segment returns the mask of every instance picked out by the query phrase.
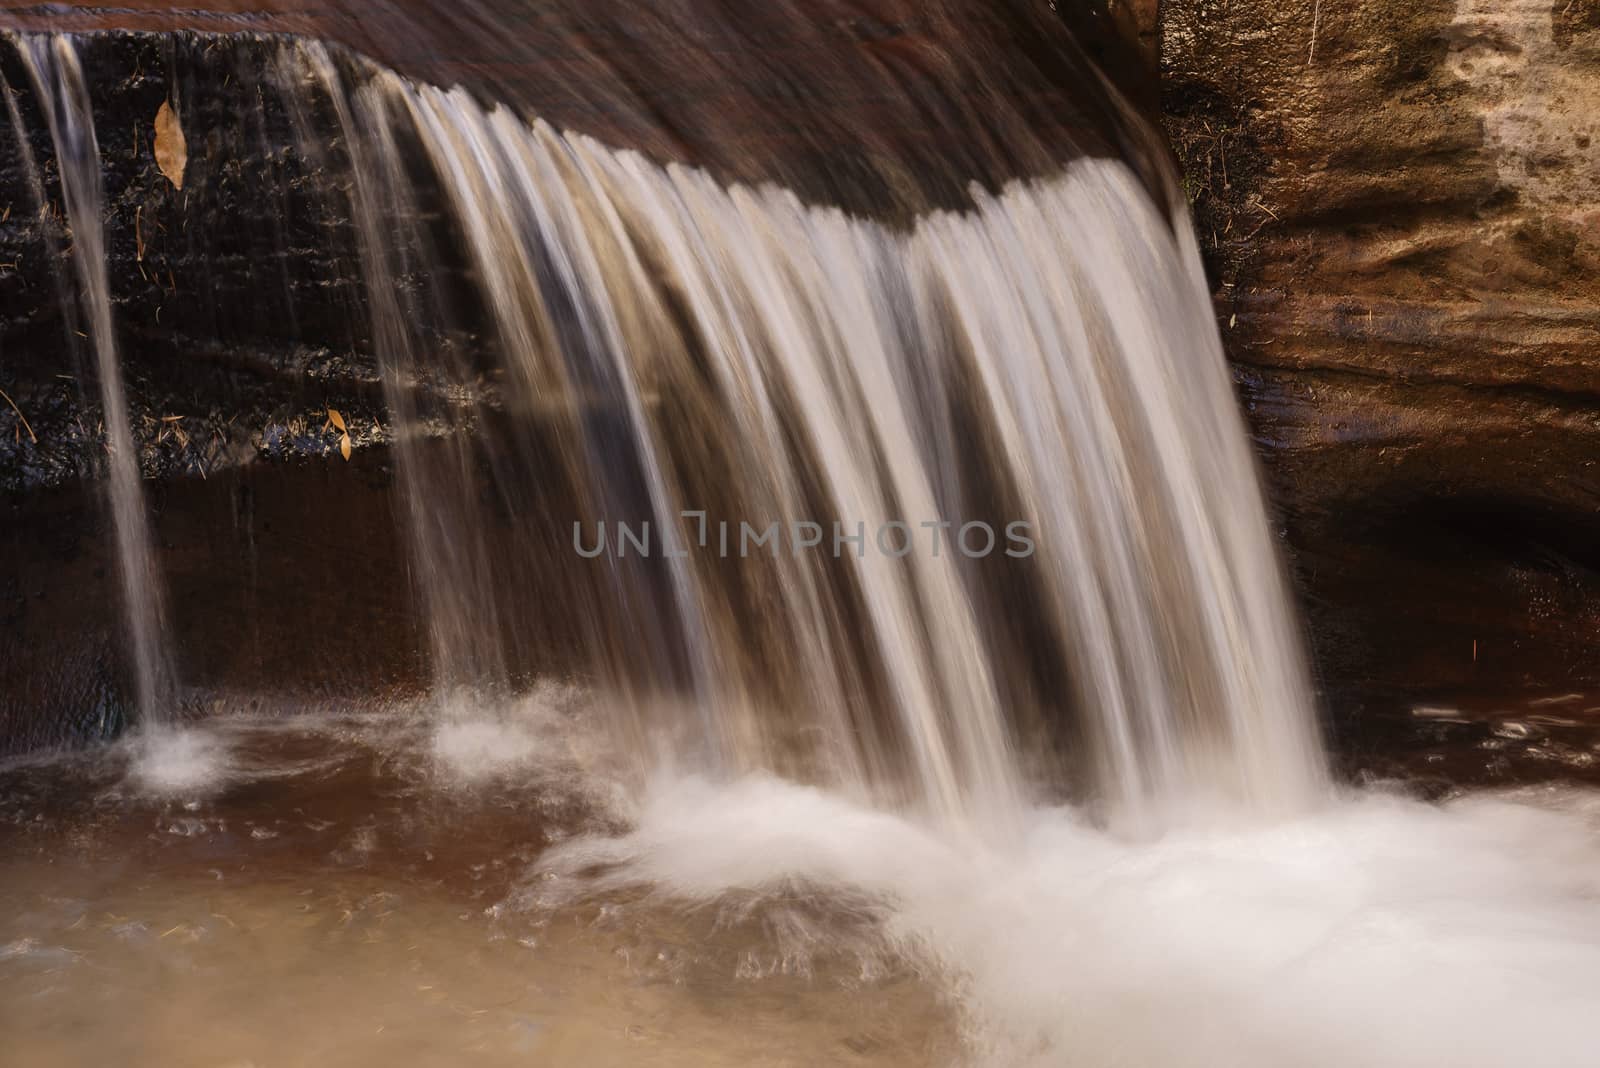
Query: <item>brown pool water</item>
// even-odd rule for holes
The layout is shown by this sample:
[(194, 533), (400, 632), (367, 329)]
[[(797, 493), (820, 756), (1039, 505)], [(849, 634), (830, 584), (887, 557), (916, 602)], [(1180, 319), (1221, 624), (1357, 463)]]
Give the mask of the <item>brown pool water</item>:
[[(1304, 813), (1271, 819), (1193, 798), (1166, 814), (1160, 831), (1039, 800), (1013, 833), (938, 825), (766, 775), (715, 781), (684, 772), (629, 773), (587, 729), (588, 696), (550, 687), (515, 705), (445, 718), (425, 707), (333, 706), (308, 715), (239, 701), (183, 733), (0, 767), (0, 1026), (7, 1065), (864, 1065), (1317, 1068), (1584, 1064), (1593, 1051), (1600, 968), (1600, 793), (1586, 786), (1581, 702), (1428, 704), (1378, 725), (1392, 734), (1372, 778), (1426, 782), (1429, 804), (1386, 788), (1338, 789)], [(1575, 775), (1540, 778), (1552, 752), (1570, 757)], [(1444, 790), (1426, 776), (1455, 776), (1471, 788)]]
[[(605, 825), (591, 803), (522, 764), (515, 774), (469, 774), (441, 767), (425, 724), (398, 716), (329, 715), (315, 719), (233, 716), (209, 728), (222, 765), (205, 784), (161, 797), (131, 779), (128, 748), (11, 766), (0, 774), (0, 1023), (10, 1064), (314, 1065), (607, 1064), (719, 1065), (926, 1064), (951, 1060), (961, 1048), (955, 1019), (935, 983), (863, 938), (856, 951), (842, 948), (825, 900), (684, 910), (629, 892), (544, 907), (518, 887), (551, 841)], [(810, 924), (834, 929), (827, 941), (806, 937)]]

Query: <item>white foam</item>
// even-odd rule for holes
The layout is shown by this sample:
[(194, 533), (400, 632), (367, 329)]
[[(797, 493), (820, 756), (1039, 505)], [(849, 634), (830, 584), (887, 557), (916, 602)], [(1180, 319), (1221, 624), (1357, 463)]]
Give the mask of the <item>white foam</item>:
[(532, 759), (538, 751), (537, 741), (522, 724), (479, 720), (441, 724), (436, 730), (433, 741), (433, 756), (441, 766), (467, 779), (487, 778), (521, 767)]
[(566, 772), (576, 759), (586, 737), (576, 719), (587, 696), (580, 689), (554, 681), (541, 681), (530, 694), (511, 700), (483, 701), (460, 695), (443, 699), (444, 710), (432, 732), (431, 752), (434, 768), (449, 778), (470, 784), (504, 777), (511, 773)]
[(228, 750), (216, 732), (196, 728), (145, 730), (128, 741), (129, 764), (126, 781), (138, 792), (157, 796), (202, 794), (211, 792), (223, 784), (231, 768)]
[(943, 969), (969, 1016), (975, 1057), (983, 1065), (1193, 1066), (1562, 1066), (1594, 1063), (1600, 1003), (1600, 845), (1597, 795), (1566, 795), (1558, 808), (1504, 799), (1474, 799), (1439, 807), (1378, 795), (1349, 798), (1290, 822), (1176, 830), (1154, 840), (1128, 841), (1088, 825), (1070, 809), (1036, 810), (1020, 847), (957, 841), (821, 792), (764, 778), (720, 787), (690, 779), (656, 785), (627, 838), (575, 842), (558, 851), (542, 883), (598, 888), (646, 883), (662, 895), (691, 902), (812, 887), (871, 900), (886, 942)]

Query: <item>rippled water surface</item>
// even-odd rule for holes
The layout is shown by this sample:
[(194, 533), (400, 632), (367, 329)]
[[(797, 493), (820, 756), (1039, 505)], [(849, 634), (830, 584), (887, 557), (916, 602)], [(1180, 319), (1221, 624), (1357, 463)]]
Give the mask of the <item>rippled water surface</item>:
[(636, 779), (589, 736), (585, 695), (552, 687), (511, 708), (438, 726), (419, 710), (354, 708), (299, 716), (268, 708), (225, 712), (204, 727), (84, 755), (10, 765), (0, 776), (0, 1021), (17, 1064), (719, 1064), (1564, 1065), (1585, 1063), (1600, 997), (1600, 795), (1570, 787), (1540, 787), (1425, 804), (1382, 792), (1346, 795), (1299, 819), (1264, 821), (1196, 806), (1159, 837), (1128, 833), (1075, 810), (1037, 806), (1016, 841), (927, 825), (766, 776), (721, 783), (668, 774)]
[(628, 891), (544, 904), (532, 869), (550, 844), (580, 830), (605, 831), (611, 819), (545, 745), (534, 759), (532, 722), (481, 722), (436, 734), (420, 724), (356, 714), (315, 719), (231, 718), (204, 733), (165, 739), (158, 757), (133, 744), (96, 756), (11, 767), (0, 778), (0, 1023), (14, 1064), (459, 1064), (463, 1063), (918, 1064), (943, 1059), (958, 1045), (952, 1014), (919, 971), (849, 931), (857, 924), (822, 898), (729, 901), (685, 911)]

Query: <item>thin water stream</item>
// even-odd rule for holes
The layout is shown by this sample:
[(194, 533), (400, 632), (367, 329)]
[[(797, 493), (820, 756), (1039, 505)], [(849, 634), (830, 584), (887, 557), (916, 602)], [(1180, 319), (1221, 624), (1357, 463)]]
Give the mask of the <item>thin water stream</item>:
[[(84, 323), (94, 355), (93, 377), (98, 383), (107, 452), (108, 492), (134, 685), (133, 701), (139, 725), (154, 730), (169, 721), (175, 696), (172, 662), (164, 629), (164, 593), (151, 542), (151, 532), (119, 354), (102, 220), (101, 160), (95, 132), (90, 91), (69, 37), (33, 35), (19, 38), (18, 52), (29, 72), (33, 87), (49, 126), (72, 243), (70, 258), (77, 281), (81, 314), (63, 316), (69, 331)], [(76, 351), (76, 342), (68, 337), (66, 349)], [(19, 146), (24, 132), (14, 132)]]

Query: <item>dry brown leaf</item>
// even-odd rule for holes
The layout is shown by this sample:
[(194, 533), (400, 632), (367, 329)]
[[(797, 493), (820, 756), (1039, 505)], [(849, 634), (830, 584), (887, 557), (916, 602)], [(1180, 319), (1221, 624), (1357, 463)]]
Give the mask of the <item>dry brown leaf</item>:
[(340, 440), (340, 450), (343, 457), (347, 462), (350, 458), (352, 449), (351, 440), (348, 434), (343, 434)]
[(327, 411), (329, 421), (341, 432), (347, 432), (347, 426), (340, 412), (330, 408)]
[(157, 164), (163, 175), (169, 179), (176, 189), (182, 190), (187, 158), (186, 140), (177, 116), (168, 103), (163, 102), (155, 116), (154, 125), (155, 131), (154, 152)]

